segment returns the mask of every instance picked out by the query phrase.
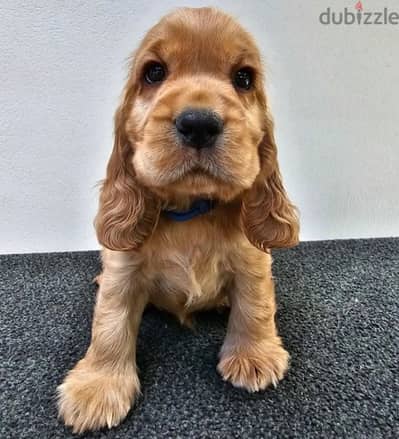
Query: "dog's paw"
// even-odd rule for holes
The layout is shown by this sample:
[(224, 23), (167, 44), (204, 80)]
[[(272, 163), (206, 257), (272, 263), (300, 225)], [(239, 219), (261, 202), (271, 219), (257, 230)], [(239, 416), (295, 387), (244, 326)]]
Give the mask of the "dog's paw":
[(264, 341), (243, 347), (238, 347), (222, 348), (218, 369), (224, 380), (230, 381), (234, 386), (244, 388), (250, 392), (254, 392), (265, 389), (271, 384), (276, 386), (278, 381), (282, 379), (288, 368), (289, 358), (288, 352), (283, 348), (279, 342)]
[(97, 370), (93, 368), (83, 359), (69, 372), (64, 381), (57, 389), (59, 417), (63, 419), (66, 425), (72, 427), (74, 433), (81, 433), (88, 430), (96, 430), (106, 427), (110, 428), (119, 424), (126, 416), (134, 399), (140, 391), (138, 376), (133, 367), (127, 372), (117, 374), (109, 371)]

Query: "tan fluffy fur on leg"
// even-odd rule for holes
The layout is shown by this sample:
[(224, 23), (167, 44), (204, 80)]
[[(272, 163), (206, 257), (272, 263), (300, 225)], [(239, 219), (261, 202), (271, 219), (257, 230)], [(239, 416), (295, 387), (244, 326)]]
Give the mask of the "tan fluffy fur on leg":
[(136, 339), (142, 312), (149, 298), (132, 276), (139, 265), (137, 259), (126, 253), (104, 250), (103, 255), (104, 268), (94, 314), (91, 344), (85, 356), (68, 374), (63, 384), (58, 387), (58, 397), (59, 413), (67, 425), (73, 426), (74, 432), (80, 433), (86, 430), (94, 430), (106, 426), (111, 427), (118, 424), (126, 415), (140, 390), (139, 380), (137, 374), (135, 358)]
[(234, 285), (229, 294), (231, 305), (231, 309), (227, 333), (220, 355), (218, 369), (225, 380), (231, 381), (233, 385), (252, 391), (262, 390), (270, 384), (276, 386), (278, 381), (282, 379), (288, 367), (289, 355), (282, 346), (281, 340), (278, 336), (275, 324), (275, 307), (274, 288), (271, 272), (271, 256), (267, 254), (262, 254), (254, 248), (249, 248), (241, 254), (241, 259), (236, 261), (239, 265), (236, 272)]

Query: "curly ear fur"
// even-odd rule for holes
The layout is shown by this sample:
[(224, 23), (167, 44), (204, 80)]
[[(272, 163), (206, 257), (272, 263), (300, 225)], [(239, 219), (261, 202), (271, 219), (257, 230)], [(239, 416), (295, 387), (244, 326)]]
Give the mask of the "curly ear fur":
[(299, 223), (297, 211), (289, 199), (283, 186), (277, 159), (277, 149), (274, 137), (272, 119), (268, 114), (265, 123), (265, 135), (259, 147), (259, 153), (261, 165), (261, 170), (255, 182), (245, 195), (242, 202), (241, 217), (243, 228), (250, 242), (263, 251), (271, 248), (296, 246), (299, 239)]
[(95, 220), (95, 224), (98, 240), (104, 246), (112, 250), (124, 251), (138, 249), (147, 237), (153, 232), (159, 217), (160, 205), (153, 195), (137, 181), (132, 162), (134, 149), (128, 138), (126, 131), (126, 121), (135, 93), (134, 80), (132, 76), (127, 84), (122, 101), (115, 115), (115, 138), (113, 150), (107, 168), (106, 178), (103, 182), (100, 195), (99, 210)]

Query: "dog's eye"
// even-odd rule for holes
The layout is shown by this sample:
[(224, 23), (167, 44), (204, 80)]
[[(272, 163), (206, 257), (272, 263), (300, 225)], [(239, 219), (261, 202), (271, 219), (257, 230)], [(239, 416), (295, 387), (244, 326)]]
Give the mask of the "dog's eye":
[(144, 73), (144, 77), (145, 81), (149, 84), (152, 84), (161, 82), (165, 79), (166, 73), (165, 69), (162, 64), (155, 62), (151, 62), (145, 69)]
[(244, 67), (236, 72), (234, 76), (233, 81), (234, 85), (239, 89), (245, 90), (249, 90), (252, 87), (253, 83), (253, 79), (254, 75), (252, 69), (248, 67)]

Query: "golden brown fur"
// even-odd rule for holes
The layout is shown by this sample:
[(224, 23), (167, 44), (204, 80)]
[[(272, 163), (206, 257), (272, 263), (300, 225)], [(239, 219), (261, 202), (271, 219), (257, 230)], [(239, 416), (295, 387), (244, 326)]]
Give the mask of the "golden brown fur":
[[(115, 115), (115, 141), (101, 193), (96, 225), (98, 239), (102, 245), (103, 273), (98, 278), (100, 286), (94, 316), (91, 344), (84, 358), (71, 370), (58, 390), (60, 417), (77, 432), (116, 425), (125, 417), (140, 389), (135, 359), (136, 338), (142, 313), (148, 302), (177, 315), (183, 323), (196, 310), (212, 308), (229, 302), (231, 309), (226, 338), (221, 351), (218, 369), (223, 378), (250, 391), (257, 391), (282, 379), (288, 365), (288, 355), (282, 346), (274, 323), (275, 305), (269, 248), (293, 246), (298, 242), (298, 222), (295, 209), (288, 199), (281, 180), (271, 118), (264, 90), (260, 57), (253, 39), (231, 17), (211, 8), (179, 10), (163, 18), (145, 37), (134, 57), (120, 105)], [(181, 146), (176, 138), (172, 122), (185, 107), (210, 108), (221, 116), (224, 124), (223, 134), (213, 148), (199, 151)], [(163, 208), (185, 209), (198, 197), (214, 198), (219, 203), (211, 212), (186, 222), (175, 222), (165, 217)], [(149, 61), (159, 61), (167, 65), (167, 77), (161, 84), (149, 85), (143, 82), (143, 70)], [(254, 86), (246, 92), (236, 91), (231, 80), (232, 72), (243, 66), (250, 66), (255, 73)]]

